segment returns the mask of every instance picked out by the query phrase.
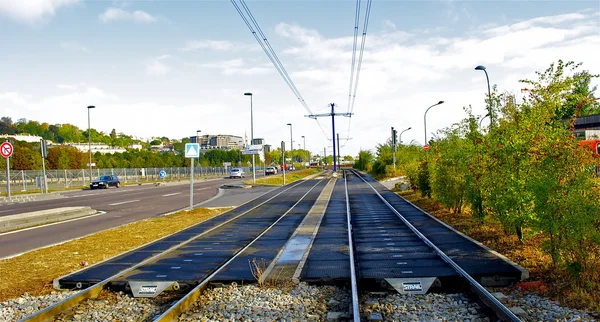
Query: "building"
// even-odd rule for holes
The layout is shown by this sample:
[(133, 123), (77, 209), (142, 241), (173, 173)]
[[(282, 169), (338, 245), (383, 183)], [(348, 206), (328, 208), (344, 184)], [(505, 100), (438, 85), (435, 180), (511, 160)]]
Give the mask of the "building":
[[(122, 147), (110, 146), (106, 144), (102, 143), (91, 143), (89, 146), (88, 143), (63, 143), (62, 146), (68, 146), (73, 147), (77, 149), (82, 152), (88, 152), (90, 148), (92, 153), (98, 152), (102, 154), (111, 153), (122, 153), (128, 151)], [(131, 144), (127, 147), (130, 149), (134, 149), (138, 150), (142, 149), (141, 144)], [(57, 144), (52, 144), (55, 145)]]
[(25, 134), (15, 134), (11, 135), (7, 134), (2, 134), (1, 136), (0, 134), (0, 139), (4, 139), (5, 140), (9, 138), (14, 140), (17, 141), (24, 141), (30, 143), (39, 143), (42, 138), (43, 137)]
[(193, 136), (189, 138), (192, 143), (199, 143), (201, 149), (234, 149), (239, 150), (244, 149), (244, 143), (243, 138), (239, 136), (229, 135), (224, 135), (221, 134), (217, 135), (211, 135)]
[(582, 139), (596, 139), (600, 138), (600, 114), (596, 115), (592, 115), (580, 117), (576, 119), (574, 127), (574, 133), (577, 138)]
[(271, 145), (265, 144), (264, 143), (263, 148), (264, 153), (269, 153), (273, 150), (272, 149)]
[(266, 141), (262, 138), (254, 138), (252, 141), (251, 145), (264, 145), (264, 141)]

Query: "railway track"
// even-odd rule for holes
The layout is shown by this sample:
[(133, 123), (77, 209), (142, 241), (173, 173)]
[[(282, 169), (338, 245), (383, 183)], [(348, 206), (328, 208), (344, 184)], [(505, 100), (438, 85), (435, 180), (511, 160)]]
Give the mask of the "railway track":
[[(427, 282), (424, 278), (412, 277), (416, 270), (427, 270), (427, 267), (434, 267), (439, 271), (444, 271), (446, 265), (456, 272), (474, 294), (502, 321), (522, 321), (512, 311), (505, 306), (481, 285), (460, 266), (433, 243), (396, 209), (356, 170), (350, 169), (344, 171), (348, 226), (348, 234), (350, 253), (350, 261), (353, 316), (354, 321), (360, 321), (359, 296), (359, 289), (356, 281), (360, 279), (363, 283), (379, 271), (371, 275), (369, 261), (361, 261), (361, 257), (393, 256), (398, 258), (396, 264), (402, 267), (399, 274), (406, 276), (400, 283), (403, 292), (410, 294), (417, 290), (422, 292)], [(373, 199), (365, 200), (357, 207), (366, 207), (371, 211), (357, 211), (352, 202), (358, 203), (348, 190), (354, 177), (369, 187), (372, 196), (376, 196), (380, 203), (378, 206)], [(374, 239), (382, 240), (385, 246), (395, 246), (401, 239), (404, 244), (415, 248), (415, 253), (422, 253), (407, 260), (406, 254), (389, 254), (389, 247), (383, 249)], [(398, 217), (405, 227), (409, 229), (413, 236), (409, 235), (406, 229), (391, 227), (386, 222), (390, 213)], [(358, 256), (354, 256), (353, 248), (370, 248), (370, 252), (357, 252)], [(368, 194), (362, 191), (355, 193), (364, 199)], [(424, 244), (431, 251), (423, 250), (420, 244)], [(433, 252), (438, 258), (431, 258)], [(380, 205), (385, 205), (387, 213)], [(368, 236), (358, 235), (366, 232)], [(354, 268), (357, 262), (359, 269)]]
[[(303, 230), (304, 219), (309, 217), (309, 209), (326, 194), (328, 180), (319, 179), (295, 183), (266, 194), (221, 216), (211, 222), (202, 223), (137, 250), (61, 279), (62, 286), (82, 290), (63, 300), (24, 318), (20, 321), (69, 320), (69, 312), (82, 312), (95, 309), (93, 302), (98, 297), (103, 301), (110, 298), (140, 306), (151, 301), (158, 312), (142, 308), (137, 316), (138, 321), (171, 321), (179, 319), (181, 314), (192, 308), (197, 312), (201, 295), (211, 285), (233, 281), (253, 283), (260, 279), (249, 268), (250, 259), (258, 257), (273, 265), (298, 231)], [(314, 281), (315, 277), (343, 286), (347, 289), (350, 309), (345, 318), (358, 321), (374, 318), (367, 315), (370, 290), (393, 288), (403, 294), (424, 294), (431, 290), (457, 284), (464, 285), (493, 313), (492, 320), (521, 321), (518, 317), (495, 298), (473, 277), (413, 224), (418, 218), (404, 218), (411, 213), (404, 210), (402, 215), (391, 197), (355, 170), (343, 170), (343, 183), (331, 184), (331, 199), (326, 202), (328, 214), (324, 212), (315, 227), (315, 233), (296, 271), (301, 272), (299, 281)], [(155, 297), (143, 299), (130, 297), (114, 291), (124, 291), (138, 297)], [(86, 278), (86, 273), (95, 272), (95, 278)], [(237, 303), (225, 303), (231, 310)]]
[[(141, 262), (119, 272), (78, 292), (63, 300), (26, 317), (19, 321), (50, 321), (63, 312), (73, 308), (86, 299), (94, 299), (107, 287), (130, 285), (132, 292), (137, 295), (150, 295), (168, 289), (179, 291), (187, 287), (185, 294), (176, 296), (174, 302), (163, 306), (165, 311), (154, 317), (152, 321), (171, 321), (193, 304), (211, 280), (231, 266), (241, 255), (259, 241), (263, 236), (284, 219), (310, 195), (316, 200), (319, 188), (323, 188), (325, 179), (304, 181), (287, 186), (263, 202), (199, 234)], [(203, 265), (203, 269), (185, 270), (185, 263), (192, 265)], [(169, 273), (162, 274), (159, 269), (165, 265), (170, 267)], [(186, 273), (173, 282), (171, 274)], [(146, 278), (154, 274), (154, 280), (150, 281)], [(269, 203), (277, 197), (277, 203)], [(310, 204), (311, 200), (304, 202)]]

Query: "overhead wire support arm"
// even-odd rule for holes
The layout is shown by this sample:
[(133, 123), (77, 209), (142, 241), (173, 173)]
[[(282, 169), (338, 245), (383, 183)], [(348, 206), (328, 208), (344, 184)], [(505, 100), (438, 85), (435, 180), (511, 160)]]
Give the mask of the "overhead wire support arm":
[(353, 114), (351, 113), (335, 113), (335, 108), (336, 104), (334, 103), (330, 103), (331, 111), (330, 113), (317, 114), (305, 115), (305, 117), (310, 117), (308, 118), (316, 119), (319, 117), (331, 117), (332, 121), (332, 133), (333, 147), (333, 151), (334, 159), (333, 157), (334, 168), (334, 172), (337, 171), (337, 165), (335, 157), (336, 153), (335, 134), (335, 116), (342, 116), (349, 117)]

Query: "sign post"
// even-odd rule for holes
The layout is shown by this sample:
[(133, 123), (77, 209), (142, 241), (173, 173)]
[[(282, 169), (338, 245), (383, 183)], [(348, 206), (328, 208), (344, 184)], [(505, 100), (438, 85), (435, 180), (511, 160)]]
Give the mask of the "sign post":
[(11, 198), (10, 181), (10, 164), (9, 159), (12, 155), (14, 150), (12, 144), (8, 141), (4, 141), (0, 146), (0, 153), (6, 160), (6, 169), (7, 191), (7, 196)]
[(200, 147), (198, 143), (186, 143), (185, 146), (185, 156), (186, 158), (190, 158), (191, 165), (190, 178), (190, 210), (193, 210), (193, 197), (194, 175), (194, 159), (199, 157), (199, 153)]

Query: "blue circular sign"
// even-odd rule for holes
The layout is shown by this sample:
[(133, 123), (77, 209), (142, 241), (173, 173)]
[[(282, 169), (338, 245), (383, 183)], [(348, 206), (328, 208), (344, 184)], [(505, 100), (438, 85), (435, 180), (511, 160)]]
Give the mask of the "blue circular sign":
[(165, 178), (166, 176), (166, 172), (163, 170), (164, 171), (160, 171), (159, 176), (161, 178)]

